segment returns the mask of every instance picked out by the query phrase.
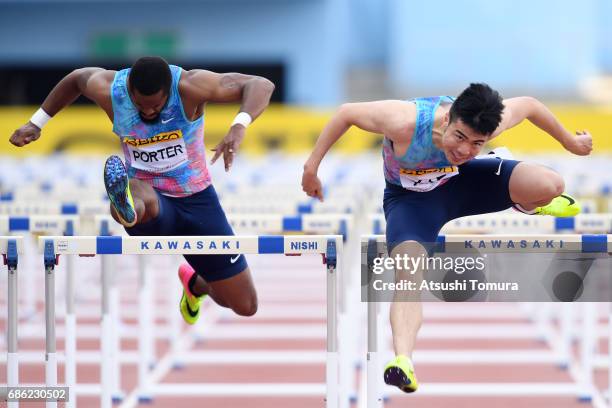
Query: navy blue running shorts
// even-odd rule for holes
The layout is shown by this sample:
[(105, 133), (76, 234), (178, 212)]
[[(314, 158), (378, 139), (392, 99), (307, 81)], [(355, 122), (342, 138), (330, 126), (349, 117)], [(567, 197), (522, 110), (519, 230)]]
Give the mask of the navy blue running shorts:
[[(157, 217), (145, 223), (126, 229), (129, 235), (138, 236), (230, 236), (234, 235), (233, 231), (220, 204), (214, 187), (211, 185), (205, 189), (188, 197), (173, 197), (165, 196), (157, 192), (159, 205), (159, 213)], [(247, 263), (243, 254), (237, 255), (184, 255), (187, 261), (202, 278), (209, 282), (226, 279), (238, 274), (247, 268)]]
[(431, 244), (435, 242), (441, 228), (449, 221), (464, 216), (501, 211), (510, 208), (513, 204), (509, 191), (509, 182), (513, 169), (520, 161), (502, 159), (501, 166), (499, 157), (488, 159), (473, 159), (459, 167), (459, 174), (451, 178), (444, 184), (428, 192), (417, 192), (408, 190), (400, 186), (387, 182), (384, 194), (383, 206), (386, 222), (386, 237), (389, 254), (400, 243), (410, 240), (417, 241), (430, 250)]

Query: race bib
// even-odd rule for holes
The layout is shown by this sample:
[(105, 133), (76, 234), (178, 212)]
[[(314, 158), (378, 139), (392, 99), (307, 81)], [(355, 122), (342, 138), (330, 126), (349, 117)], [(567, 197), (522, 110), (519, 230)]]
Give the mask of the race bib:
[(411, 191), (424, 192), (430, 191), (439, 186), (455, 175), (459, 174), (459, 170), (457, 166), (448, 166), (446, 167), (420, 170), (400, 169), (400, 180), (403, 187)]
[(137, 169), (155, 173), (162, 173), (171, 170), (180, 166), (188, 161), (187, 150), (181, 129), (173, 131), (161, 133), (146, 139), (137, 139), (125, 137), (123, 141), (127, 148), (130, 158), (131, 166)]

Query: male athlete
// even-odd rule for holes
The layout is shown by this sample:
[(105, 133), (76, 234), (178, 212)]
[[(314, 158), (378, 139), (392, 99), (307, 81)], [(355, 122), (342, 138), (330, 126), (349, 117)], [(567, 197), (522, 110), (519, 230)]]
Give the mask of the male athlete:
[[(386, 236), (388, 252), (392, 258), (399, 256), (419, 257), (427, 253), (428, 243), (434, 243), (442, 226), (450, 220), (464, 216), (501, 211), (513, 206), (519, 210), (531, 214), (547, 214), (557, 216), (573, 216), (581, 210), (571, 197), (564, 194), (564, 183), (561, 176), (545, 166), (501, 158), (474, 159), (486, 142), (527, 119), (557, 140), (566, 150), (578, 155), (588, 155), (592, 149), (592, 137), (586, 130), (573, 135), (565, 129), (542, 103), (531, 97), (520, 97), (502, 100), (498, 93), (485, 84), (472, 84), (455, 99), (447, 96), (414, 99), (409, 101), (390, 100), (342, 105), (323, 130), (305, 166), (302, 181), (303, 190), (310, 196), (323, 199), (321, 183), (317, 176), (318, 167), (330, 147), (353, 125), (367, 131), (383, 135), (383, 156), (386, 185), (383, 204), (386, 221)], [(421, 302), (399, 302), (396, 295), (391, 306), (390, 317), (396, 358), (385, 367), (384, 381), (406, 392), (415, 392), (418, 386), (411, 358), (417, 333), (423, 319)], [(404, 271), (396, 270), (396, 280), (407, 278)]]
[[(28, 123), (15, 131), (9, 140), (16, 146), (23, 146), (38, 139), (46, 122), (82, 94), (103, 109), (113, 123), (113, 131), (119, 136), (125, 157), (126, 167), (117, 155), (107, 159), (104, 171), (104, 182), (111, 204), (111, 213), (130, 235), (188, 235), (215, 236), (234, 235), (220, 205), (206, 164), (203, 129), (205, 104), (209, 102), (242, 102), (240, 110), (223, 140), (215, 147), (211, 165), (223, 154), (226, 172), (230, 169), (234, 156), (245, 134), (245, 128), (267, 108), (274, 89), (273, 83), (264, 78), (234, 73), (220, 74), (203, 70), (185, 71), (177, 66), (170, 65), (161, 57), (142, 57), (131, 68), (115, 71), (92, 67), (77, 69), (66, 76), (57, 84)], [(208, 294), (220, 305), (230, 308), (239, 315), (251, 316), (257, 311), (257, 296), (244, 255), (184, 255), (187, 262), (179, 267), (179, 277), (184, 287), (179, 309), (186, 322), (192, 324), (198, 321), (201, 299)]]

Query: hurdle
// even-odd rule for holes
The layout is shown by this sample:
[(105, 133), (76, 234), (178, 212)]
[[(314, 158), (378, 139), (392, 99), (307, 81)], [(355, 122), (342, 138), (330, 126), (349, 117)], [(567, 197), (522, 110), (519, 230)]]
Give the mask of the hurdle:
[[(593, 386), (591, 373), (593, 366), (591, 355), (593, 342), (593, 321), (590, 317), (584, 321), (586, 331), (581, 353), (582, 363), (581, 372), (576, 384), (560, 383), (540, 383), (536, 384), (522, 383), (468, 383), (454, 384), (450, 383), (422, 384), (418, 394), (430, 396), (492, 396), (515, 395), (540, 396), (575, 396), (582, 400), (589, 400), (597, 396)], [(438, 236), (439, 253), (449, 249), (460, 251), (470, 247), (466, 242), (494, 239), (503, 242), (515, 242), (526, 241), (529, 249), (520, 248), (510, 249), (505, 247), (506, 251), (519, 252), (523, 251), (534, 252), (570, 252), (593, 253), (612, 253), (612, 235), (590, 235), (564, 234), (560, 235), (444, 235)], [(367, 317), (367, 401), (367, 408), (382, 407), (383, 401), (380, 378), (382, 372), (379, 358), (378, 339), (378, 308), (374, 298), (368, 298)], [(364, 235), (361, 240), (362, 250), (362, 274), (368, 274), (373, 266), (374, 258), (387, 254), (385, 237), (378, 235)], [(545, 248), (530, 244), (539, 240), (552, 240), (556, 242), (564, 241), (564, 245), (553, 248)], [(498, 360), (493, 361), (490, 356), (480, 356), (480, 363), (499, 362)], [(417, 352), (415, 356), (415, 362), (419, 363), (421, 355)], [(399, 395), (400, 391), (392, 388), (393, 395)], [(512, 363), (516, 359), (511, 359), (505, 363)], [(612, 352), (609, 361), (612, 366)], [(372, 295), (368, 290), (368, 297)], [(601, 405), (601, 398), (597, 401)], [(570, 373), (575, 377), (576, 373)]]
[[(442, 228), (441, 233), (449, 234), (456, 234), (465, 233), (469, 234), (480, 233), (486, 234), (507, 233), (571, 233), (594, 234), (607, 234), (612, 233), (612, 213), (586, 214), (580, 214), (574, 217), (558, 218), (547, 216), (535, 216), (512, 212), (497, 213), (477, 215), (459, 218), (451, 221)], [(572, 329), (573, 310), (570, 303), (565, 302), (561, 306), (562, 310), (559, 317), (561, 341), (557, 342), (556, 346), (562, 356), (559, 365), (566, 368), (569, 364), (570, 359), (570, 348), (573, 336)], [(373, 214), (368, 217), (371, 234), (383, 234), (386, 226), (383, 214)], [(539, 307), (535, 312), (535, 318), (539, 331), (545, 338), (547, 333), (551, 330), (546, 321), (547, 307)], [(600, 358), (598, 365), (602, 365)], [(554, 340), (550, 338), (546, 340)]]
[[(124, 237), (117, 236), (71, 237), (50, 236), (39, 238), (39, 247), (44, 255), (46, 283), (47, 287), (45, 302), (47, 333), (47, 386), (55, 384), (55, 378), (53, 374), (57, 372), (57, 364), (54, 329), (55, 325), (54, 310), (55, 301), (53, 297), (54, 268), (58, 264), (58, 255), (117, 255), (124, 254), (147, 255), (219, 254), (323, 254), (327, 268), (327, 327), (326, 388), (322, 388), (316, 384), (264, 384), (260, 386), (238, 387), (232, 384), (196, 387), (189, 394), (206, 395), (225, 395), (224, 389), (231, 388), (236, 396), (263, 395), (325, 395), (327, 407), (338, 407), (338, 346), (336, 293), (337, 289), (337, 274), (342, 264), (337, 260), (342, 257), (343, 249), (342, 238), (337, 235), (323, 235), (321, 236), (254, 236), (210, 237)], [(101, 406), (106, 408), (111, 406), (112, 378), (107, 361), (110, 351), (109, 334), (112, 330), (108, 314), (108, 280), (103, 278), (102, 321), (102, 365)], [(146, 391), (154, 395), (183, 395), (190, 386), (165, 384)]]
[[(60, 234), (71, 237), (80, 227), (80, 217), (76, 215), (40, 215), (12, 216), (0, 215), (0, 233), (25, 233), (53, 235)], [(64, 357), (65, 383), (72, 394), (76, 380), (76, 362), (93, 362), (97, 360), (89, 355), (76, 355), (76, 320), (74, 302), (74, 260), (72, 256), (66, 256), (66, 297), (64, 330), (65, 340), (65, 353)], [(141, 382), (145, 372), (140, 366), (146, 367), (152, 360), (154, 338), (139, 336), (139, 340), (143, 343), (143, 355), (138, 358), (132, 357), (139, 362), (139, 379)], [(113, 397), (115, 401), (120, 400), (122, 396), (119, 385), (120, 381), (120, 361), (113, 355), (111, 359), (114, 370), (113, 378), (114, 382)], [(109, 292), (111, 315), (115, 314), (118, 307), (118, 295), (112, 288)], [(34, 352), (21, 353), (20, 360), (32, 363), (40, 361), (39, 353)], [(21, 336), (38, 337), (44, 335), (31, 325), (26, 324)], [(113, 342), (118, 344), (113, 350), (118, 349), (119, 340), (117, 322), (113, 318)], [(99, 230), (101, 235), (108, 235), (109, 227), (106, 222), (101, 220)], [(109, 273), (109, 261), (103, 257), (102, 263), (103, 275)], [(150, 298), (143, 297), (139, 302), (142, 310), (149, 312), (149, 308), (144, 307), (146, 301), (150, 302)], [(66, 407), (74, 407), (76, 403), (74, 398), (70, 397), (66, 403)], [(95, 388), (89, 385), (85, 388), (89, 394), (96, 393)], [(36, 278), (33, 273), (24, 275), (31, 281)], [(146, 333), (147, 325), (143, 324), (143, 333)], [(32, 287), (33, 283), (26, 282), (26, 286)], [(144, 289), (142, 295), (151, 294)], [(26, 310), (30, 308), (29, 304), (25, 304)], [(141, 264), (144, 260), (141, 256), (139, 259)], [(139, 265), (139, 269), (143, 269), (144, 265)], [(149, 315), (151, 313), (143, 313), (142, 316)], [(144, 276), (143, 270), (139, 273)], [(24, 237), (24, 247), (26, 242)], [(34, 299), (30, 297), (26, 299)]]
[[(19, 254), (23, 254), (23, 238), (12, 236), (0, 236), (0, 251), (3, 257), (3, 264), (7, 266), (8, 273), (7, 274), (7, 312), (8, 316), (7, 323), (7, 387), (15, 387), (19, 386), (19, 366), (17, 325), (18, 319), (18, 279), (18, 262)], [(18, 407), (18, 402), (8, 402), (8, 408), (14, 408)]]
[[(347, 244), (347, 240), (355, 240), (354, 244), (358, 248), (358, 238), (354, 231), (354, 216), (350, 214), (301, 214), (288, 216), (277, 214), (227, 214), (228, 221), (237, 234), (272, 234), (299, 233), (320, 235), (325, 234), (336, 234), (342, 236), (344, 244), (344, 266), (350, 263), (352, 253), (347, 252), (347, 248), (354, 243)], [(350, 400), (356, 398), (356, 390), (351, 388), (352, 373), (350, 359), (357, 356), (357, 350), (353, 350), (354, 343), (350, 342), (346, 347), (339, 351), (340, 365), (339, 381), (340, 385), (340, 407), (348, 406)], [(347, 316), (349, 306), (347, 302), (348, 292), (353, 283), (347, 273), (338, 273), (338, 284), (340, 288), (338, 292), (338, 329), (340, 333), (350, 332), (349, 328), (353, 323)], [(123, 227), (115, 222), (109, 215), (95, 216), (97, 230), (106, 231), (113, 235), (122, 233)], [(140, 281), (144, 284), (139, 291), (140, 304), (148, 302), (151, 296), (146, 273), (140, 270)], [(139, 329), (144, 333), (151, 333), (152, 327), (152, 320), (149, 308), (143, 306), (142, 310), (146, 311), (139, 320)], [(144, 355), (151, 355), (150, 351), (152, 346), (144, 335), (139, 338), (145, 348)], [(147, 367), (139, 361), (139, 373), (147, 372)], [(201, 358), (195, 353), (190, 353), (190, 360)], [(142, 383), (146, 382), (146, 375), (139, 374)], [(141, 394), (140, 399), (145, 400), (149, 397)], [(143, 259), (139, 257), (139, 266)], [(257, 319), (256, 315), (250, 319)], [(142, 389), (148, 388), (143, 385)], [(343, 271), (349, 270), (345, 267)]]

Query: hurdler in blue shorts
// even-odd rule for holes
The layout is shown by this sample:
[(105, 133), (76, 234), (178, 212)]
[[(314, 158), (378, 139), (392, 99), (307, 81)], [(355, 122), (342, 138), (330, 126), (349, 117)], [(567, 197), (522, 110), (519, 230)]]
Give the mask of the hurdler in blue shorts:
[[(384, 173), (386, 181), (383, 206), (387, 224), (386, 231), (387, 246), (390, 256), (419, 256), (427, 251), (427, 243), (433, 243), (443, 225), (454, 218), (470, 215), (501, 211), (513, 207), (525, 213), (571, 216), (581, 211), (574, 199), (564, 193), (563, 177), (543, 166), (495, 156), (476, 158), (486, 142), (527, 119), (554, 138), (567, 150), (578, 155), (588, 155), (592, 149), (591, 135), (585, 131), (571, 135), (542, 103), (531, 97), (521, 97), (502, 100), (498, 93), (485, 84), (472, 84), (455, 99), (448, 96), (421, 98), (408, 101), (390, 100), (342, 105), (323, 130), (305, 167), (302, 182), (303, 190), (310, 196), (323, 199), (321, 183), (317, 176), (319, 164), (332, 145), (353, 125), (367, 131), (384, 135), (383, 142)], [(393, 301), (390, 316), (396, 357), (385, 367), (384, 381), (406, 392), (415, 392), (418, 386), (411, 358), (416, 338), (422, 319), (421, 303)], [(397, 270), (396, 279), (401, 278), (402, 271)]]
[[(105, 162), (104, 181), (111, 204), (111, 214), (132, 235), (191, 235), (210, 236), (233, 235), (216, 195), (206, 163), (204, 136), (204, 108), (208, 102), (241, 102), (240, 110), (224, 138), (214, 149), (213, 163), (222, 155), (226, 171), (231, 167), (234, 156), (245, 135), (246, 127), (262, 113), (269, 103), (275, 85), (264, 78), (235, 73), (220, 74), (204, 70), (186, 70), (170, 64), (160, 57), (142, 57), (132, 67), (117, 71), (93, 67), (77, 69), (66, 76), (53, 89), (39, 110), (30, 121), (15, 131), (10, 140), (16, 146), (24, 146), (38, 139), (46, 122), (81, 95), (95, 102), (109, 117), (124, 153), (125, 163), (117, 156), (112, 156)], [(179, 277), (183, 286), (180, 310), (185, 321), (192, 325), (199, 318), (201, 300), (208, 295), (219, 304), (230, 308), (239, 315), (253, 315), (257, 309), (257, 296), (248, 266), (242, 254), (229, 255), (191, 255), (185, 257), (187, 262), (179, 267)]]

